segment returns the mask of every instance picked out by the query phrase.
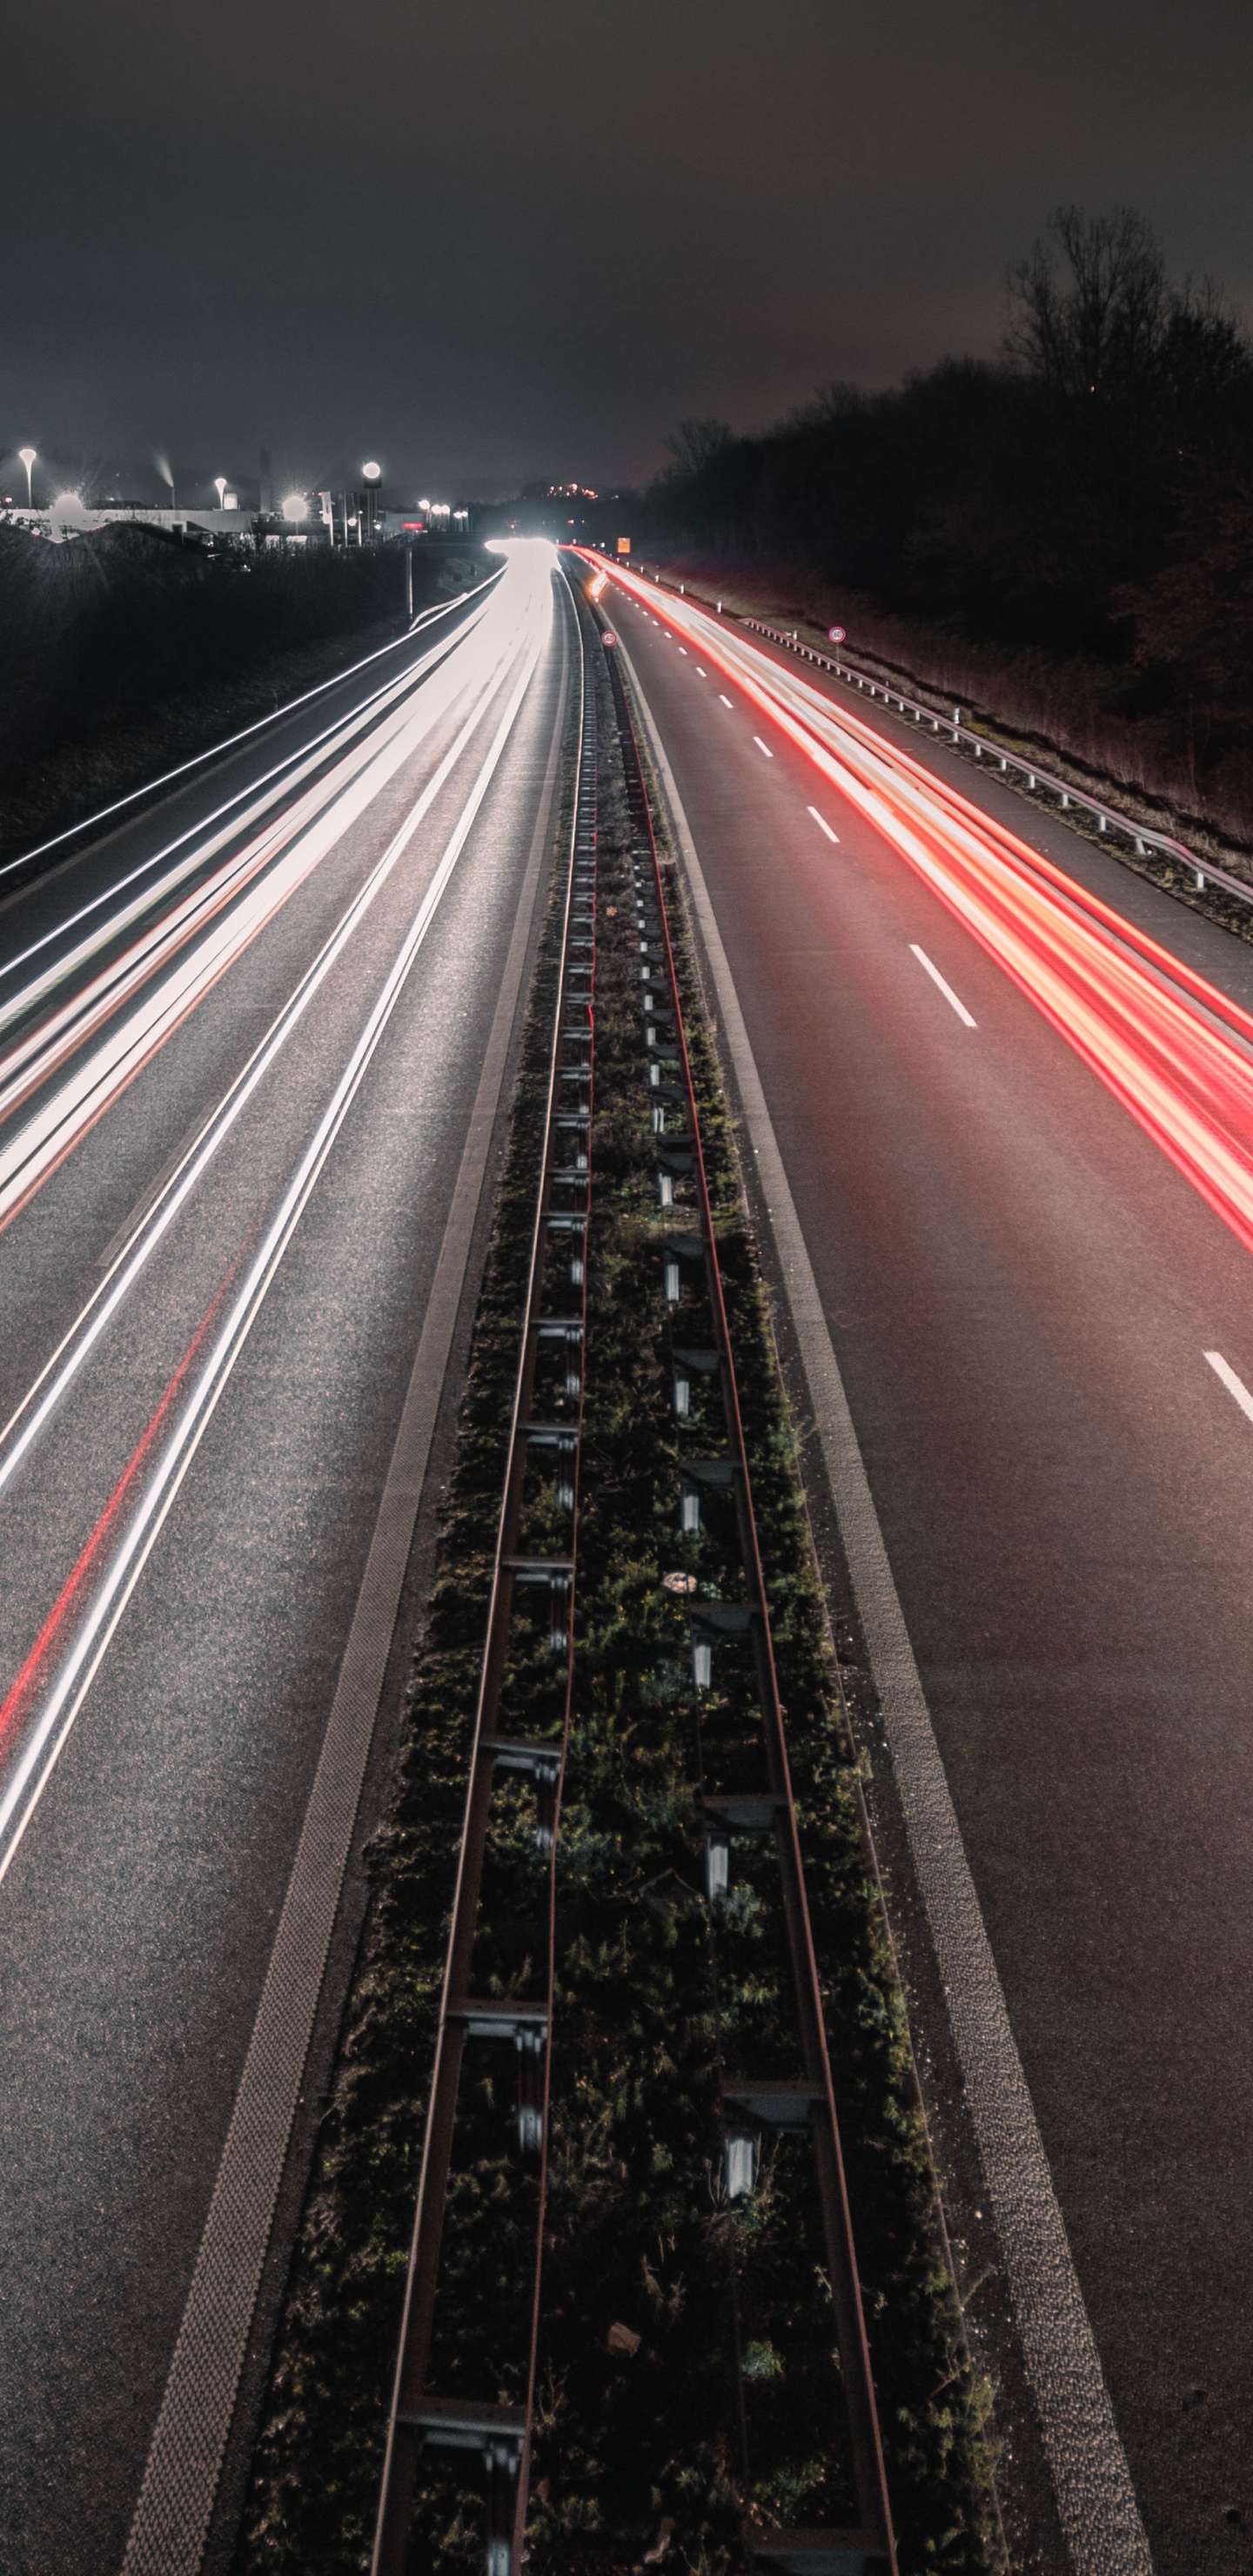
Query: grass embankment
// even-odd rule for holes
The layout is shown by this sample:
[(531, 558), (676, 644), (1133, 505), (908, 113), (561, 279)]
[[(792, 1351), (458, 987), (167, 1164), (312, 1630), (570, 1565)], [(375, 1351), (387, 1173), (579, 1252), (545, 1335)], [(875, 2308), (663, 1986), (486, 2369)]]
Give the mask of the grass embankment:
[[(800, 632), (803, 640), (825, 649), (830, 624), (845, 626), (852, 660), (889, 686), (946, 712), (959, 704), (968, 722), (1157, 831), (1180, 838), (1238, 874), (1253, 877), (1253, 814), (1247, 793), (1209, 783), (1178, 738), (1179, 726), (1158, 714), (1127, 714), (1121, 703), (1130, 683), (1126, 665), (995, 643), (920, 617), (906, 616), (799, 563), (723, 559), (696, 554), (660, 558), (665, 579), (707, 604), (720, 597), (732, 612)], [(1136, 862), (1138, 873), (1158, 873), (1158, 862)], [(1074, 812), (1067, 818), (1072, 828), (1084, 828)]]
[[(644, 1058), (625, 802), (611, 778), (612, 705), (603, 712), (597, 1051), (576, 1703), (559, 1846), (559, 1946), (544, 2307), (530, 2556), (534, 2576), (637, 2570), (650, 2549), (706, 2576), (740, 2566), (740, 2518), (817, 2523), (849, 2514), (825, 2280), (800, 2142), (768, 2150), (753, 2200), (727, 2208), (719, 2180), (720, 2074), (796, 2071), (769, 1845), (736, 1845), (731, 1896), (711, 1915), (702, 1892), (701, 1785), (736, 1732), (734, 1656), (721, 1659), (716, 1692), (694, 1694), (684, 1612), (661, 1578), (680, 1566), (712, 1596), (742, 1591), (731, 1530), (712, 1508), (698, 1537), (678, 1536), (680, 1461), (717, 1441), (716, 1402), (679, 1424), (671, 1400), (671, 1345), (709, 1340), (698, 1291), (669, 1313), (661, 1297), (661, 1238), (692, 1217), (660, 1214)], [(393, 1816), (375, 1851), (376, 1894), (294, 2268), (240, 2568), (344, 2571), (367, 2565), (481, 1642), (534, 1185), (538, 1079), (551, 1013), (551, 947), (532, 1009), (527, 1062), (475, 1348), (430, 1620), (414, 1679), (405, 1762)], [(955, 2305), (936, 2245), (926, 2144), (913, 2103), (903, 2012), (860, 1832), (845, 1731), (765, 1309), (677, 898), (672, 896), (792, 1749), (903, 2569), (985, 2570), (993, 2558), (980, 2399), (965, 2381)], [(508, 2111), (488, 2067), (465, 2099), (447, 2244), (439, 2386), (481, 2396), (520, 2394), (510, 2331), (525, 2260)], [(539, 1879), (526, 1802), (502, 1803), (491, 1856), (492, 1925), (477, 1945), (474, 1990), (526, 1993)], [(478, 2566), (477, 2479), (459, 2493), (437, 2460), (418, 2500), (415, 2565)], [(524, 1629), (507, 1678), (507, 1732), (554, 1728), (552, 1668)], [(524, 1547), (553, 1546), (559, 1532), (552, 1489), (529, 1486)], [(731, 2357), (737, 2332), (746, 2364), (744, 2421)]]
[[(19, 853), (219, 740), (402, 632), (406, 601), (401, 549), (205, 555), (161, 540), (137, 525), (119, 523), (59, 546), (36, 540), (19, 527), (0, 527), (0, 857)], [(415, 609), (468, 588), (492, 567), (483, 551), (418, 547), (414, 557)]]

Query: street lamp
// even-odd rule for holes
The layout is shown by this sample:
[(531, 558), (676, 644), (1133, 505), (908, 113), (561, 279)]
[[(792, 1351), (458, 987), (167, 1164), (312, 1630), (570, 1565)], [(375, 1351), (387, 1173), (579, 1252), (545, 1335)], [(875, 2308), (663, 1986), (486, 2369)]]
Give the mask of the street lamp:
[(227, 483), (227, 477), (221, 476), (214, 479), (214, 487), (218, 495), (218, 503), (219, 509), (224, 508), (224, 499)]
[(18, 451), (20, 460), (24, 465), (26, 470), (28, 486), (28, 508), (33, 507), (32, 482), (32, 467), (38, 452), (32, 447), (24, 447)]
[(377, 517), (377, 492), (381, 481), (382, 469), (378, 462), (372, 460), (364, 463), (362, 469), (363, 479), (367, 488), (365, 496), (366, 506), (366, 531), (372, 538), (375, 532)]

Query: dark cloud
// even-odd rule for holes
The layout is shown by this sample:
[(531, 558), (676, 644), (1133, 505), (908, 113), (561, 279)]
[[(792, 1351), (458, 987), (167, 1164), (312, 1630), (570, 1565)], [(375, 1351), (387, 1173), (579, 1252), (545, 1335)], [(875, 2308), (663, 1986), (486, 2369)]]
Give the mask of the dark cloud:
[(46, 0), (6, 37), (0, 164), (5, 326), (0, 355), (0, 445), (26, 437), (67, 463), (169, 450), (242, 476), (264, 442), (292, 480), (334, 473), (372, 447), (399, 479), (506, 480), (538, 470), (594, 480), (649, 472), (680, 415), (718, 412), (743, 425), (774, 416), (832, 375), (881, 384), (948, 351), (995, 347), (1004, 270), (1060, 199), (1136, 203), (1157, 222), (1175, 266), (1210, 271), (1253, 307), (1253, 212), (1247, 182), (1253, 19), (1244, 0), (949, 0), (902, 0), (888, 13), (838, 0), (529, 0), (461, 0), (440, 10), (381, 0), (341, 10), (322, 0), (221, 0), (212, 12)]

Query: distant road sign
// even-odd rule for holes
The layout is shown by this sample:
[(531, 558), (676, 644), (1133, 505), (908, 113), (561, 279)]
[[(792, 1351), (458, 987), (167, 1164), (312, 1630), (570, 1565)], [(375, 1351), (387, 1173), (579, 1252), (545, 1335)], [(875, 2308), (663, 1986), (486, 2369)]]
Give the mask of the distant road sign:
[(828, 629), (828, 639), (832, 642), (837, 644), (846, 640), (846, 631), (842, 626), (834, 625)]
[(614, 631), (606, 629), (602, 631), (602, 643), (606, 648), (617, 645), (618, 638)]

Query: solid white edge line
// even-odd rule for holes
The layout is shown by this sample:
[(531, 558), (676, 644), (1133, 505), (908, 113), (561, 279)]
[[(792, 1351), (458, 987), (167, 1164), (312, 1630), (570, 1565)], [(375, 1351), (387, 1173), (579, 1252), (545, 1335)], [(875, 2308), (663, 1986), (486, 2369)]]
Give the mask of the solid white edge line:
[(761, 752), (769, 759), (773, 759), (774, 755), (770, 748), (759, 735), (754, 734), (753, 741)]
[(1253, 1395), (1218, 1350), (1206, 1350), (1203, 1356), (1245, 1415), (1253, 1422)]
[(997, 1971), (818, 1290), (704, 875), (666, 752), (629, 654), (623, 649), (675, 827), (778, 1258), (891, 1757), (915, 1871), (926, 1913), (1056, 2495), (1075, 2576), (1153, 2576), (1148, 2543)]
[(911, 952), (922, 966), (964, 1025), (972, 1029), (977, 1026), (976, 1021), (923, 949), (916, 943), (910, 943)]
[(345, 1870), (484, 1184), (546, 847), (567, 703), (569, 643), (565, 626), (557, 720), (501, 988), (409, 1386), (305, 1818), (131, 2526), (122, 2576), (189, 2576), (201, 2563), (264, 2263)]
[(809, 805), (807, 811), (830, 842), (839, 847), (839, 837), (816, 807)]

